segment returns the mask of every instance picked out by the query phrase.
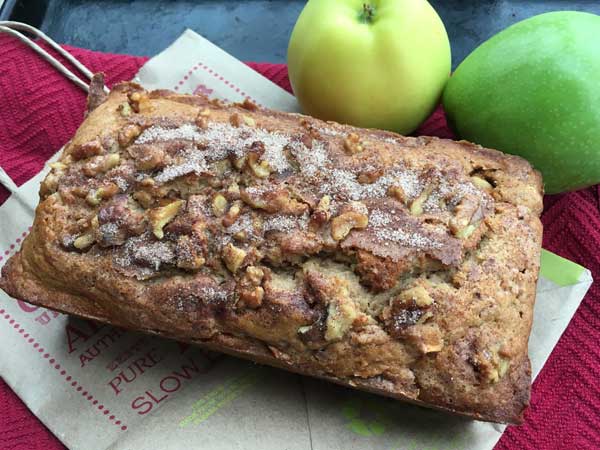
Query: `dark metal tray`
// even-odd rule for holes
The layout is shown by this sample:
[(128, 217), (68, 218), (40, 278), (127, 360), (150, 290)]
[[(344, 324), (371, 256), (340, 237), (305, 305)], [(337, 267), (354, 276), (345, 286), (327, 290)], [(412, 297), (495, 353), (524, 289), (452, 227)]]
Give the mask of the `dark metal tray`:
[[(165, 48), (187, 28), (193, 29), (238, 58), (245, 61), (285, 62), (288, 39), (293, 26), (305, 2), (301, 0), (188, 0), (175, 1), (142, 0), (5, 0), (0, 10), (0, 20), (16, 20), (25, 22), (41, 29), (58, 42), (101, 51), (139, 55), (153, 55)], [(564, 0), (432, 0), (431, 2), (443, 19), (451, 39), (454, 67), (479, 44), (510, 24), (539, 13), (556, 10), (576, 10), (600, 13), (600, 2), (593, 0), (568, 1)]]

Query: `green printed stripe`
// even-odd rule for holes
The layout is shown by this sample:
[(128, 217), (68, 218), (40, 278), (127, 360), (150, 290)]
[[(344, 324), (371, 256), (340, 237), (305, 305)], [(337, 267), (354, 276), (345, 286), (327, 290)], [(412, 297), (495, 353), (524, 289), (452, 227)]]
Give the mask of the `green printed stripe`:
[(581, 275), (585, 269), (585, 268), (573, 262), (559, 256), (546, 250), (542, 249), (541, 256), (541, 260), (540, 275), (560, 286), (569, 286), (578, 283)]
[(254, 379), (253, 380), (249, 380), (233, 389), (231, 392), (220, 401), (208, 409), (202, 414), (193, 421), (193, 425), (198, 425), (206, 420), (216, 412), (223, 407), (228, 404), (236, 398), (242, 393), (249, 387), (253, 385), (258, 380)]
[(256, 370), (252, 370), (240, 376), (231, 379), (211, 391), (193, 404), (192, 409), (194, 412), (180, 421), (179, 426), (183, 428), (191, 424), (197, 425), (203, 422), (224, 406), (231, 402), (240, 395), (248, 388), (255, 384), (258, 380), (258, 374)]
[(225, 391), (230, 388), (231, 385), (239, 382), (244, 377), (236, 377), (238, 378), (233, 378), (227, 381), (220, 386), (211, 391), (199, 400), (194, 403), (192, 407), (193, 410), (202, 409), (206, 403), (214, 401), (212, 400), (218, 397)]

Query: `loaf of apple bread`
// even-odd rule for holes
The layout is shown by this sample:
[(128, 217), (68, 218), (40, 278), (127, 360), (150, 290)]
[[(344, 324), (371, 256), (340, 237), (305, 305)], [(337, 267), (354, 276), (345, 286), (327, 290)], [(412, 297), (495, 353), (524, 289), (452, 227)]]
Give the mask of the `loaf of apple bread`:
[(357, 128), (262, 108), (253, 103), (233, 104), (165, 91), (147, 92), (134, 83), (123, 83), (106, 97), (93, 88), (87, 117), (42, 184), (32, 231), (3, 269), (0, 287), (12, 296), (45, 307), (131, 329), (158, 334), (348, 386), (487, 421), (519, 423), (530, 398), (530, 365), (527, 351), (539, 264), (542, 228), (538, 217), (542, 208), (542, 178), (525, 160), (468, 143), (425, 137), (405, 137), (389, 132)]

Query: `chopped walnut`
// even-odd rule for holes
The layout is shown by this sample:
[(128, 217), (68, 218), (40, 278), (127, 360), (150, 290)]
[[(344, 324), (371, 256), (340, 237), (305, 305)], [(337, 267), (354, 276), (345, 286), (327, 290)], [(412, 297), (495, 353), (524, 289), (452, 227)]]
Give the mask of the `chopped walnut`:
[[(197, 220), (192, 224), (191, 231), (197, 236), (202, 236), (204, 241), (206, 242), (206, 235), (204, 231), (206, 228), (206, 223), (204, 220), (200, 219), (201, 220)], [(192, 200), (188, 200), (188, 202), (190, 201)]]
[(398, 185), (392, 185), (388, 190), (387, 195), (403, 203), (405, 203), (408, 199), (402, 187)]
[(128, 117), (132, 114), (132, 109), (129, 103), (130, 102), (124, 102), (120, 104), (119, 104), (117, 108), (117, 109), (119, 113), (122, 117)]
[(107, 100), (108, 94), (104, 90), (104, 73), (96, 73), (92, 75), (90, 80), (86, 105), (87, 106), (85, 114), (86, 117), (93, 111), (97, 108)]
[(91, 219), (90, 224), (90, 226), (94, 229), (98, 229), (100, 224), (98, 215), (96, 215)]
[(457, 237), (461, 239), (466, 239), (473, 234), (480, 224), (483, 214), (481, 210), (481, 205), (478, 198), (471, 195), (466, 195), (454, 209), (454, 214), (449, 223), (449, 227), (452, 233)]
[(465, 227), (461, 229), (456, 232), (456, 237), (460, 239), (468, 239), (477, 229), (479, 225), (479, 221), (468, 225)]
[(253, 208), (260, 209), (267, 209), (267, 202), (263, 196), (259, 195), (253, 195), (249, 194), (247, 190), (241, 190), (240, 193), (240, 198), (247, 204)]
[(94, 235), (91, 233), (87, 233), (76, 238), (73, 242), (73, 247), (77, 249), (82, 251), (87, 249), (93, 245), (95, 241)]
[(146, 191), (137, 191), (133, 193), (133, 198), (143, 207), (147, 209), (152, 207), (155, 203), (155, 199), (154, 198), (151, 194)]
[(241, 198), (245, 203), (254, 208), (264, 210), (270, 213), (275, 213), (289, 215), (299, 216), (305, 213), (309, 209), (308, 205), (291, 197), (291, 193), (286, 189), (278, 189), (261, 195), (255, 195), (249, 194), (247, 190), (241, 191)]
[(92, 141), (82, 144), (76, 146), (71, 150), (70, 154), (75, 161), (92, 157), (101, 154), (103, 150), (101, 143), (97, 138)]
[(135, 91), (127, 94), (129, 104), (132, 110), (139, 114), (140, 110), (140, 102), (144, 100), (143, 99), (144, 95), (140, 92), (139, 91)]
[(225, 104), (223, 101), (217, 98), (212, 98), (210, 99), (209, 100), (209, 104), (214, 107), (217, 108), (223, 108)]
[[(324, 340), (329, 342), (342, 339), (354, 326), (355, 322), (361, 322), (360, 318), (363, 314), (351, 290), (348, 280), (341, 276), (331, 275), (323, 272), (319, 266), (305, 266), (304, 271), (304, 279), (313, 302), (317, 305), (322, 305), (326, 310), (324, 321)], [(312, 327), (317, 333), (319, 326), (318, 321)]]
[(109, 154), (95, 157), (85, 164), (82, 168), (82, 172), (87, 176), (92, 177), (97, 175), (101, 173), (105, 173), (119, 165), (120, 161), (120, 157), (118, 153), (114, 154)]
[(245, 165), (246, 161), (246, 156), (241, 156), (243, 157), (235, 158), (232, 163), (234, 167), (238, 170), (242, 170)]
[(304, 128), (308, 130), (310, 130), (313, 126), (311, 122), (308, 118), (304, 117), (306, 118), (301, 118), (300, 123), (300, 125)]
[(291, 197), (291, 193), (287, 190), (280, 190), (268, 193), (266, 197), (267, 199), (267, 204), (265, 210), (272, 213), (289, 214), (289, 215), (300, 216), (307, 212), (309, 208), (308, 205)]
[(153, 234), (159, 239), (163, 239), (164, 235), (163, 227), (172, 220), (173, 220), (178, 213), (183, 203), (183, 200), (176, 200), (164, 206), (153, 209), (148, 212), (148, 216), (152, 229)]
[(346, 152), (352, 155), (362, 152), (364, 149), (362, 144), (358, 135), (354, 133), (350, 133), (344, 140), (343, 146)]
[(316, 209), (319, 211), (324, 211), (322, 212), (328, 213), (331, 205), (331, 197), (328, 195), (324, 195), (319, 201), (319, 202)]
[(136, 145), (129, 147), (128, 152), (135, 161), (136, 169), (143, 171), (148, 170), (153, 170), (160, 168), (164, 165), (165, 154), (164, 150), (159, 147), (150, 145)]
[(434, 186), (432, 185), (427, 185), (423, 190), (417, 198), (413, 200), (410, 206), (410, 211), (412, 215), (420, 215), (424, 213), (423, 206), (425, 202), (426, 202), (430, 195), (433, 190)]
[(497, 351), (486, 349), (478, 351), (470, 358), (470, 361), (476, 369), (481, 379), (485, 382), (492, 384), (497, 382), (507, 373), (510, 366), (510, 360), (499, 355)]
[(399, 297), (404, 303), (414, 302), (415, 305), (419, 307), (426, 307), (430, 306), (433, 302), (433, 298), (429, 294), (427, 290), (421, 285), (416, 286), (403, 291), (402, 291)]
[(104, 138), (103, 143), (103, 148), (108, 149), (106, 150), (110, 153), (118, 153), (119, 151), (119, 145), (116, 139), (111, 136), (108, 136)]
[(141, 234), (146, 229), (146, 223), (143, 214), (137, 210), (137, 206), (131, 202), (127, 195), (119, 194), (109, 200), (107, 204), (101, 207), (96, 218), (98, 226), (93, 225), (97, 230), (97, 238), (98, 242), (101, 247), (106, 247), (122, 245), (128, 237)]
[(344, 239), (349, 234), (352, 229), (363, 229), (367, 227), (368, 223), (368, 215), (355, 211), (348, 211), (332, 219), (331, 228), (331, 233), (334, 240), (339, 241)]
[(61, 172), (57, 173), (49, 173), (41, 184), (40, 187), (40, 196), (43, 198), (56, 192), (60, 178)]
[(337, 296), (331, 299), (327, 309), (328, 313), (326, 321), (326, 330), (324, 335), (325, 341), (333, 341), (341, 339), (352, 327), (354, 322), (360, 313), (353, 301), (349, 298), (347, 289), (342, 288)]
[(359, 183), (364, 184), (370, 184), (376, 182), (383, 174), (383, 169), (381, 168), (372, 169), (366, 170), (362, 172), (358, 175), (358, 179)]
[(57, 161), (59, 162), (54, 162), (49, 164), (49, 167), (54, 170), (57, 171), (61, 171), (66, 169), (69, 166), (61, 161)]
[(220, 217), (224, 215), (226, 211), (227, 207), (227, 199), (221, 194), (217, 194), (213, 197), (212, 204), (212, 209), (213, 213), (216, 217)]
[(201, 129), (207, 129), (209, 125), (208, 118), (203, 116), (198, 116), (195, 121), (196, 126)]
[(210, 115), (210, 111), (209, 109), (205, 109), (201, 111), (200, 111), (195, 120), (195, 122), (196, 126), (202, 129), (204, 129), (208, 128), (208, 119)]
[(239, 198), (240, 194), (240, 190), (239, 186), (237, 182), (234, 182), (228, 186), (226, 193), (228, 199), (232, 200), (236, 200)]
[(233, 239), (239, 242), (244, 242), (247, 240), (248, 236), (247, 232), (242, 230), (237, 232), (232, 235)]
[(310, 225), (312, 229), (318, 229), (322, 225), (326, 223), (330, 220), (331, 216), (330, 208), (331, 202), (331, 198), (329, 195), (325, 195), (320, 199), (318, 204), (311, 216)]
[(118, 142), (122, 147), (126, 147), (130, 144), (141, 134), (142, 130), (140, 126), (133, 124), (128, 124), (121, 129), (118, 134)]
[(141, 186), (146, 187), (153, 187), (156, 183), (154, 179), (149, 177), (145, 177), (140, 183)]
[(261, 285), (264, 275), (264, 270), (259, 267), (253, 266), (248, 266), (244, 274), (240, 279), (238, 285), (239, 298), (238, 307), (245, 307), (256, 308), (261, 305), (264, 294), (264, 290)]
[(423, 323), (433, 316), (432, 309), (434, 301), (425, 287), (420, 284), (416, 285), (403, 291), (397, 296), (390, 301), (390, 305), (384, 309), (381, 315), (389, 334), (395, 338), (406, 338), (410, 333), (413, 338), (415, 333), (420, 333), (420, 330), (413, 330), (412, 326)]
[(486, 180), (485, 179), (478, 176), (471, 176), (471, 180), (474, 185), (479, 188), (489, 193), (489, 192), (493, 191), (494, 187)]
[(246, 161), (247, 166), (253, 175), (261, 179), (268, 178), (271, 172), (271, 169), (267, 161), (259, 161), (259, 155), (254, 152), (250, 152), (247, 154)]
[(229, 243), (223, 248), (222, 255), (224, 261), (226, 266), (234, 275), (241, 266), (246, 258), (247, 252)]
[(103, 186), (102, 186), (97, 189), (90, 191), (86, 197), (86, 201), (92, 206), (98, 205), (102, 200), (111, 198), (119, 192), (118, 186), (114, 183), (109, 183)]
[(252, 117), (245, 115), (242, 116), (242, 117), (245, 124), (246, 125), (250, 127), (254, 127), (256, 126), (256, 122), (255, 121)]
[(105, 172), (114, 168), (120, 164), (120, 158), (119, 154), (108, 154), (104, 160), (104, 164), (102, 167), (102, 171)]
[(92, 232), (88, 232), (78, 237), (74, 240), (73, 245), (76, 249), (83, 250), (87, 249), (88, 248), (95, 242), (95, 238), (93, 233)]
[(240, 302), (243, 304), (237, 304), (240, 306), (245, 306), (253, 309), (257, 308), (261, 306), (264, 295), (264, 290), (262, 286), (258, 286), (253, 288), (240, 291)]
[(222, 226), (229, 227), (235, 223), (240, 215), (241, 211), (242, 203), (239, 201), (234, 202), (225, 215), (222, 220)]
[(68, 168), (68, 165), (62, 162), (56, 162), (48, 164), (52, 170), (46, 177), (41, 184), (40, 191), (40, 195), (44, 197), (53, 193), (58, 189), (58, 185), (59, 181), (63, 174), (64, 170)]
[(74, 186), (74, 187), (70, 189), (70, 191), (73, 195), (81, 198), (85, 198), (88, 195), (89, 191), (83, 186)]
[(230, 124), (235, 127), (238, 127), (242, 125), (243, 120), (240, 114), (236, 113), (234, 113), (230, 115), (229, 120)]
[(254, 111), (258, 110), (258, 106), (252, 101), (248, 98), (245, 98), (243, 102), (244, 103), (239, 104), (241, 107), (249, 111)]
[(164, 233), (173, 237), (184, 235), (188, 235), (192, 237), (195, 244), (201, 246), (203, 252), (207, 251), (208, 237), (206, 230), (208, 225), (204, 209), (199, 210), (197, 205), (201, 205), (205, 202), (205, 197), (195, 196), (189, 196), (185, 208), (183, 206), (178, 215), (164, 227)]
[(246, 272), (245, 276), (251, 283), (252, 284), (256, 286), (260, 285), (265, 275), (264, 270), (259, 267), (254, 266), (250, 266), (246, 268)]
[(115, 195), (119, 192), (119, 188), (116, 184), (111, 182), (104, 185), (105, 186), (100, 186), (100, 188), (98, 188), (98, 194), (103, 200), (109, 198), (110, 198)]
[(106, 156), (104, 160), (104, 163), (101, 168), (102, 172), (106, 172), (116, 167), (120, 164), (120, 155), (118, 154), (114, 154), (114, 153)]

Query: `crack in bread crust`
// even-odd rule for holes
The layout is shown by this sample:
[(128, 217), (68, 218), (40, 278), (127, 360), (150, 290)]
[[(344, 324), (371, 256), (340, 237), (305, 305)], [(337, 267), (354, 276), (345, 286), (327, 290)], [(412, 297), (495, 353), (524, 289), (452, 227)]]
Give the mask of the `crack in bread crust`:
[(541, 177), (524, 160), (468, 143), (423, 137), (409, 138), (387, 132), (354, 128), (298, 115), (275, 112), (248, 103), (231, 105), (197, 96), (184, 96), (165, 91), (146, 92), (133, 83), (118, 85), (101, 105), (96, 104), (42, 185), (33, 228), (20, 250), (3, 268), (0, 286), (10, 295), (65, 312), (191, 342), (286, 369), (428, 406), (440, 408), (483, 420), (518, 423), (529, 400), (530, 374), (527, 350), (539, 263), (542, 197)]

